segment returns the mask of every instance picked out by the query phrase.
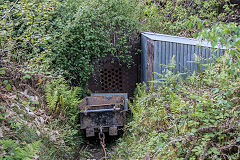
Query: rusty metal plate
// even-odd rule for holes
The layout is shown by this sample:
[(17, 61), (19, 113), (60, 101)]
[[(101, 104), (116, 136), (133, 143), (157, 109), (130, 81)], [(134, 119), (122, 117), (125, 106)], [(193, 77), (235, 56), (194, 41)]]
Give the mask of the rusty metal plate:
[(154, 41), (150, 40), (148, 40), (147, 43), (148, 49), (147, 47), (148, 52), (147, 59), (147, 72), (148, 70), (147, 75), (147, 81), (152, 81), (153, 79), (154, 67), (153, 63), (154, 65), (153, 60), (154, 62)]
[(86, 128), (86, 137), (91, 137), (95, 136), (94, 128)]
[(124, 98), (125, 102), (125, 111), (128, 111), (128, 102), (127, 101), (128, 97), (128, 93), (91, 93), (91, 96), (109, 96), (116, 95), (120, 95), (124, 96), (125, 100)]
[[(92, 109), (94, 107), (98, 107), (98, 109), (100, 109), (99, 107), (104, 108), (115, 107), (119, 107), (120, 105), (125, 106), (126, 102), (125, 104), (126, 99), (124, 95), (107, 95), (103, 96), (95, 96), (85, 97), (79, 105), (79, 109), (81, 110), (82, 109), (86, 110), (87, 109)], [(104, 107), (101, 107), (102, 106)]]
[(114, 136), (118, 135), (118, 128), (115, 126), (111, 127), (109, 129), (109, 134), (110, 136)]
[(85, 113), (80, 113), (80, 119), (81, 129), (92, 128), (99, 128), (100, 126), (104, 127), (119, 126), (123, 126), (125, 121), (124, 119), (125, 119), (123, 112), (126, 112), (124, 111), (110, 111), (108, 112), (95, 112), (87, 113), (87, 115), (83, 114)]
[(87, 103), (89, 104), (87, 105), (104, 105), (104, 104), (108, 105), (115, 104), (119, 103), (124, 104), (125, 97), (120, 95), (110, 95), (106, 96), (94, 96), (88, 97)]

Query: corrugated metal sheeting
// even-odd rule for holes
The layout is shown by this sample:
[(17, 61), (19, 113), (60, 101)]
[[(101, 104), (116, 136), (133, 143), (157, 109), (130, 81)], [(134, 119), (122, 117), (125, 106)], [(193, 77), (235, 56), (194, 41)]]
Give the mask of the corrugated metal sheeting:
[(216, 48), (212, 49), (211, 44), (205, 41), (201, 42), (195, 39), (193, 39), (182, 37), (173, 36), (148, 32), (141, 33), (142, 60), (142, 81), (146, 82), (151, 80), (155, 80), (159, 78), (155, 73), (159, 73), (162, 74), (166, 67), (163, 65), (168, 65), (174, 55), (175, 55), (176, 68), (171, 70), (175, 72), (188, 73), (193, 73), (194, 70), (199, 71), (199, 66), (197, 63), (191, 62), (196, 60), (194, 54), (199, 55), (203, 57), (202, 62), (203, 64), (211, 63), (211, 60), (209, 58), (221, 56), (224, 52), (224, 48)]

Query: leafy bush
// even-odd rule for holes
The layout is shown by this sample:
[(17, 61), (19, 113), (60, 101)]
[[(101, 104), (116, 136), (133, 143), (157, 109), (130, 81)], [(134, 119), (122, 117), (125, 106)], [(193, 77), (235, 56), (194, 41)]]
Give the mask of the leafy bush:
[[(113, 155), (121, 159), (141, 159), (145, 157), (149, 157), (155, 159), (235, 159), (239, 158), (239, 140), (240, 135), (239, 118), (240, 110), (239, 106), (240, 102), (239, 86), (240, 82), (240, 33), (240, 28), (235, 24), (213, 26), (212, 30), (207, 29), (200, 33), (202, 39), (211, 39), (213, 45), (223, 43), (227, 48), (224, 56), (220, 57), (218, 61), (202, 73), (197, 75), (188, 76), (186, 81), (179, 81), (176, 85), (176, 75), (170, 74), (166, 74), (163, 76), (167, 81), (157, 88), (153, 88), (148, 91), (144, 87), (140, 87), (135, 99), (130, 107), (135, 119), (127, 125), (127, 136), (121, 140)], [(173, 81), (172, 85), (169, 80)]]
[[(100, 69), (97, 67), (93, 68), (98, 64), (99, 60), (108, 55), (114, 56), (113, 60), (131, 64), (131, 53), (136, 53), (136, 45), (140, 42), (137, 34), (141, 31), (151, 31), (177, 35), (192, 36), (194, 32), (201, 30), (204, 26), (209, 27), (214, 23), (220, 21), (225, 21), (232, 14), (231, 7), (227, 1), (220, 1), (214, 0), (210, 1), (196, 0), (187, 1), (183, 0), (177, 1), (173, 0), (169, 1), (156, 1), (152, 2), (129, 0), (92, 0), (94, 1), (80, 0), (53, 1), (45, 0), (36, 2), (32, 0), (27, 0), (16, 3), (9, 1), (3, 1), (0, 6), (2, 11), (1, 32), (1, 38), (0, 36), (2, 57), (27, 64), (31, 68), (36, 71), (49, 71), (49, 65), (59, 74), (63, 75), (75, 85), (86, 88), (89, 77), (95, 69)], [(10, 12), (5, 16), (11, 6), (14, 6)]]
[[(0, 37), (1, 51), (0, 49), (2, 59), (6, 60), (10, 60), (13, 62), (22, 63), (26, 63), (26, 60), (30, 64), (32, 68), (35, 69), (36, 65), (35, 63), (42, 64), (48, 61), (42, 58), (50, 52), (49, 47), (46, 40), (50, 38), (48, 34), (49, 28), (51, 28), (50, 24), (52, 15), (54, 13), (54, 9), (56, 5), (56, 1), (43, 0), (41, 1), (28, 0), (24, 1), (11, 1), (7, 0), (0, 3), (0, 11), (1, 9), (0, 18), (1, 16), (0, 25)], [(43, 66), (37, 70), (43, 69)], [(30, 61), (35, 62), (30, 63)]]
[[(87, 82), (94, 69), (94, 65), (98, 64), (99, 59), (103, 58), (107, 55), (111, 55), (113, 57), (117, 57), (118, 60), (122, 62), (131, 64), (131, 53), (134, 52), (134, 44), (138, 42), (137, 29), (136, 25), (138, 22), (135, 13), (135, 2), (122, 0), (94, 0), (92, 1), (83, 1), (78, 4), (73, 13), (72, 17), (66, 16), (68, 17), (58, 17), (64, 19), (68, 19), (66, 26), (62, 27), (61, 36), (56, 37), (53, 50), (53, 60), (52, 67), (56, 70), (60, 71), (65, 77), (75, 83), (72, 83), (86, 88)], [(62, 4), (61, 8), (65, 5), (71, 8), (71, 0), (70, 0)], [(56, 20), (60, 22), (59, 19)]]
[(40, 141), (37, 141), (33, 143), (29, 144), (22, 144), (17, 141), (8, 139), (10, 140), (0, 140), (0, 144), (2, 147), (0, 153), (1, 156), (0, 159), (11, 160), (30, 160), (36, 157), (38, 157), (37, 154), (38, 150), (40, 146)]
[[(211, 27), (212, 24), (222, 22), (229, 20), (231, 15), (233, 14), (233, 10), (230, 10), (234, 7), (227, 0), (223, 1), (213, 0), (208, 1), (202, 0), (170, 0), (166, 1), (158, 0), (160, 1), (145, 2), (144, 0), (144, 5), (143, 9), (145, 14), (141, 14), (142, 29), (144, 30), (174, 35), (179, 35), (184, 36), (193, 37), (195, 33), (202, 29), (202, 25), (206, 27)], [(202, 21), (197, 21), (200, 19)]]

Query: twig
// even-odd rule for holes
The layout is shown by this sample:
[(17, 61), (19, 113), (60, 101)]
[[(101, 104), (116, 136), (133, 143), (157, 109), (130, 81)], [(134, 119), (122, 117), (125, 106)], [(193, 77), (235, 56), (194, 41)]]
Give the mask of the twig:
[(197, 133), (207, 133), (215, 131), (218, 131), (220, 129), (216, 126), (210, 126), (208, 127), (204, 127), (197, 130)]
[(39, 93), (38, 93), (30, 86), (26, 84), (19, 84), (19, 86), (25, 86), (26, 87), (38, 97), (40, 99), (38, 101), (42, 104), (44, 104), (43, 97), (44, 96), (40, 96)]
[(196, 141), (197, 140), (193, 141), (191, 145), (190, 146), (190, 147), (187, 151), (187, 153), (184, 159), (184, 160), (188, 160), (193, 148), (195, 147), (195, 143)]
[(232, 158), (229, 157), (229, 155), (222, 153), (221, 154), (221, 158), (223, 159), (224, 157), (224, 160), (228, 160)]
[(234, 147), (239, 147), (238, 142), (233, 142), (235, 143), (232, 143), (228, 145), (221, 147), (220, 150), (221, 152), (226, 153), (227, 151), (227, 153)]
[[(12, 25), (11, 25), (7, 27), (4, 28), (0, 28), (0, 31), (2, 31), (12, 27), (13, 27), (17, 26), (14, 24)], [(22, 15), (17, 19), (13, 21), (17, 21), (19, 22), (17, 23), (20, 23), (24, 21), (19, 19), (21, 19), (22, 18), (24, 14)], [(20, 20), (20, 21), (18, 21), (18, 20)]]
[(19, 47), (20, 46), (17, 46), (8, 50), (6, 50), (0, 49), (0, 52), (4, 53), (2, 52), (8, 52), (13, 50)]
[(205, 146), (205, 148), (202, 155), (201, 155), (199, 159), (201, 160), (205, 160), (208, 156), (208, 149), (210, 148), (211, 142), (208, 142)]

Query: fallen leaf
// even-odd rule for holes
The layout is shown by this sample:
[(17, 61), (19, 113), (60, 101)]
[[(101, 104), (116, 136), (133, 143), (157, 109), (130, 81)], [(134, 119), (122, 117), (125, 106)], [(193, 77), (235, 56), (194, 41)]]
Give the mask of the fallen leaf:
[(7, 91), (10, 91), (11, 89), (11, 85), (9, 83), (6, 87)]
[(37, 129), (36, 133), (39, 137), (40, 135), (40, 133)]
[(41, 76), (38, 80), (39, 84), (43, 83), (42, 82)]
[(0, 138), (3, 138), (3, 133), (1, 127), (0, 130)]
[(36, 155), (36, 156), (33, 157), (33, 160), (36, 160), (40, 157)]
[(41, 117), (39, 118), (41, 123), (44, 124), (44, 119)]
[(50, 137), (51, 142), (52, 141), (56, 141), (56, 137), (53, 135), (51, 136)]

